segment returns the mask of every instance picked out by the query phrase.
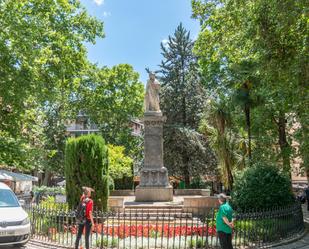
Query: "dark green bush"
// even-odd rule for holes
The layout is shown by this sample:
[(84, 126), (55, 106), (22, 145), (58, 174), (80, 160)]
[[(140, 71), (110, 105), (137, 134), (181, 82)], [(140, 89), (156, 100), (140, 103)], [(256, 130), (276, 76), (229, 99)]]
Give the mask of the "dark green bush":
[(115, 190), (115, 184), (113, 179), (109, 174), (108, 181), (108, 185), (109, 191), (111, 191)]
[(116, 191), (117, 190), (126, 190), (131, 189), (132, 191), (133, 187), (133, 183), (134, 183), (133, 181), (134, 177), (132, 176), (124, 176), (120, 179), (114, 179), (114, 183)]
[(193, 189), (205, 189), (210, 187), (210, 184), (206, 182), (199, 176), (196, 176), (192, 178), (190, 185), (188, 188)]
[(268, 208), (285, 206), (293, 203), (293, 197), (290, 180), (288, 176), (281, 172), (279, 170), (277, 167), (270, 165), (265, 165), (261, 163), (258, 163), (253, 166), (247, 169), (236, 179), (234, 187), (232, 194), (232, 203), (234, 207), (242, 210), (259, 208), (260, 209)]
[(108, 178), (108, 151), (103, 138), (97, 135), (92, 134), (90, 135), (83, 136), (76, 138), (71, 138), (67, 140), (65, 151), (65, 166), (66, 188), (67, 198), (70, 208), (75, 208), (79, 202), (80, 196), (82, 192), (82, 186), (92, 187), (95, 191), (93, 195), (94, 202), (97, 207), (106, 210), (107, 208), (107, 201), (109, 193), (108, 187), (109, 183)]

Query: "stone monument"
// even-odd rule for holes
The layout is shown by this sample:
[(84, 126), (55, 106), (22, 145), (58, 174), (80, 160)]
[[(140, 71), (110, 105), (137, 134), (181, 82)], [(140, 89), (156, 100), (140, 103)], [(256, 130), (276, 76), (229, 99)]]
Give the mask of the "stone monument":
[(160, 109), (159, 102), (159, 96), (160, 84), (156, 79), (154, 73), (150, 72), (149, 75), (149, 80), (147, 81), (145, 97), (144, 101), (145, 105), (144, 122), (145, 135), (144, 140), (144, 164), (140, 174), (140, 183), (136, 188), (135, 193), (136, 201), (173, 201), (173, 189), (168, 180), (168, 172), (163, 163), (163, 124), (166, 120)]

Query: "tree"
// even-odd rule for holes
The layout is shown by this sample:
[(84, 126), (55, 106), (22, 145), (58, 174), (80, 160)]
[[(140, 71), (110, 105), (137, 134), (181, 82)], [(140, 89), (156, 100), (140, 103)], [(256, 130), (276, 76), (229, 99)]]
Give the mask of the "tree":
[[(195, 46), (195, 51), (198, 56), (203, 76), (210, 81), (204, 81), (213, 93), (220, 93), (220, 96), (231, 96), (240, 91), (246, 92), (246, 98), (243, 105), (246, 116), (245, 122), (241, 121), (236, 115), (235, 119), (240, 121), (237, 126), (242, 127), (245, 123), (247, 127), (249, 142), (253, 138), (258, 146), (252, 153), (253, 161), (260, 160), (260, 156), (267, 154), (276, 154), (272, 158), (283, 167), (286, 172), (290, 173), (290, 162), (292, 151), (289, 141), (289, 130), (293, 125), (292, 117), (296, 113), (299, 123), (304, 113), (304, 109), (308, 101), (304, 98), (304, 83), (308, 78), (308, 58), (304, 58), (304, 51), (308, 51), (308, 40), (305, 34), (309, 32), (306, 22), (305, 11), (308, 6), (307, 1), (298, 1), (286, 0), (278, 2), (274, 0), (268, 1), (264, 0), (250, 1), (214, 1), (192, 0), (193, 16), (199, 19), (201, 23), (201, 31)], [(254, 100), (258, 100), (258, 106), (254, 105), (256, 110), (252, 111), (252, 104)], [(257, 139), (262, 134), (264, 140)], [(273, 141), (276, 135), (276, 142)]]
[[(161, 99), (161, 109), (167, 118), (166, 124), (164, 128), (164, 159), (165, 163), (172, 174), (180, 173), (176, 168), (182, 169), (182, 174), (185, 179), (186, 185), (190, 185), (190, 177), (194, 174), (199, 174), (198, 167), (207, 168), (211, 169), (213, 160), (209, 162), (201, 160), (201, 158), (205, 159), (211, 157), (211, 153), (202, 136), (196, 132), (204, 105), (204, 90), (201, 85), (197, 70), (196, 58), (193, 54), (192, 50), (194, 43), (190, 37), (190, 32), (186, 31), (181, 23), (176, 29), (174, 35), (169, 37), (166, 45), (161, 43), (162, 54), (164, 58), (160, 65), (160, 78), (162, 82)], [(200, 158), (194, 157), (195, 153), (191, 154), (187, 151), (192, 151), (197, 148), (200, 153)], [(177, 140), (170, 136), (177, 136)]]
[(208, 175), (211, 176), (216, 176), (217, 174), (216, 165), (217, 167), (217, 162), (216, 158), (205, 137), (197, 131), (190, 129), (186, 127), (179, 126), (177, 127), (175, 126), (171, 128), (164, 129), (164, 162), (169, 171), (169, 173), (176, 176), (180, 176), (184, 177), (186, 186), (190, 186), (191, 177), (196, 177)]
[(192, 50), (194, 43), (190, 37), (190, 32), (186, 31), (181, 23), (175, 30), (174, 36), (169, 36), (167, 44), (165, 46), (162, 42), (161, 45), (162, 55), (164, 59), (159, 66), (161, 75), (160, 79), (162, 82), (161, 101), (160, 105), (162, 110), (167, 117), (167, 124), (179, 124), (190, 127), (194, 129), (198, 127), (201, 111), (204, 105), (204, 92), (199, 80), (196, 68), (196, 58), (193, 54)]
[(107, 201), (109, 193), (108, 186), (108, 150), (103, 138), (99, 136), (91, 134), (92, 135), (87, 135), (76, 138), (69, 138), (66, 144), (65, 155), (65, 166), (66, 190), (68, 201), (70, 208), (75, 208), (79, 202), (79, 199), (82, 192), (82, 186), (92, 187), (95, 190), (94, 201), (98, 207), (104, 210), (107, 210)]
[(227, 107), (220, 103), (210, 103), (210, 107), (206, 116), (201, 123), (200, 127), (200, 131), (207, 137), (210, 142), (211, 146), (214, 150), (216, 152), (219, 164), (219, 168), (221, 169), (221, 178), (225, 186), (228, 190), (232, 190), (234, 181), (234, 179), (232, 171), (235, 167), (236, 161), (233, 149), (233, 145), (230, 127), (231, 125), (231, 119), (227, 111)]
[(46, 105), (44, 108), (45, 117), (44, 134), (46, 140), (44, 144), (44, 149), (46, 152), (46, 156), (45, 161), (43, 164), (44, 174), (43, 185), (49, 185), (52, 176), (55, 175), (60, 175), (60, 176), (64, 174), (64, 156), (65, 144), (67, 137), (66, 131), (65, 122), (69, 117), (68, 112), (68, 107), (64, 107), (65, 101), (61, 102), (55, 102), (51, 105)]
[(19, 134), (16, 131), (12, 133), (10, 131), (0, 130), (0, 146), (1, 150), (0, 155), (0, 165), (9, 169), (17, 169), (29, 172), (32, 170), (36, 169), (37, 171), (42, 169), (42, 165), (44, 161), (46, 154), (44, 148), (45, 143), (46, 139), (44, 133), (44, 128), (43, 130), (45, 114), (39, 109), (38, 105), (32, 100), (26, 101), (27, 108), (20, 116), (19, 124), (21, 130)]
[(130, 123), (133, 118), (140, 117), (143, 111), (143, 106), (144, 90), (143, 85), (139, 80), (139, 76), (129, 64), (120, 64), (110, 69), (106, 67), (99, 69), (93, 67), (92, 71), (87, 78), (83, 79), (83, 81), (78, 98), (80, 108), (86, 112), (94, 123), (98, 125), (102, 135), (109, 144), (124, 146), (126, 150), (126, 154), (134, 153), (135, 147), (138, 143), (139, 139), (131, 135)]
[[(16, 139), (15, 145), (20, 146), (15, 152), (23, 151), (23, 146), (27, 144), (31, 147), (31, 141), (26, 141), (23, 137), (22, 132), (26, 120), (22, 118), (27, 116), (27, 112), (33, 110), (28, 107), (31, 100), (37, 106), (34, 110), (42, 110), (47, 102), (51, 103), (61, 95), (63, 100), (70, 98), (79, 85), (80, 79), (88, 66), (85, 42), (95, 42), (95, 37), (103, 37), (103, 24), (96, 19), (89, 16), (78, 0), (66, 1), (59, 0), (55, 1), (51, 0), (44, 1), (36, 0), (24, 1), (5, 0), (0, 2), (0, 127), (0, 131), (10, 137), (11, 141)], [(13, 157), (8, 150), (7, 157)]]

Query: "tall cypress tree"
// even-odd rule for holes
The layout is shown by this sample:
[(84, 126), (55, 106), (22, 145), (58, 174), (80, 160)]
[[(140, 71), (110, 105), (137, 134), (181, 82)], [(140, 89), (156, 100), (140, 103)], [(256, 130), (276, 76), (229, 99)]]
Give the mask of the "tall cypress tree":
[(70, 208), (76, 207), (79, 202), (79, 199), (82, 192), (82, 186), (92, 187), (95, 191), (93, 198), (96, 206), (100, 209), (107, 210), (107, 201), (109, 193), (108, 186), (108, 150), (104, 140), (101, 136), (90, 134), (91, 135), (86, 135), (76, 138), (71, 138), (67, 140), (65, 151), (65, 166), (66, 188), (68, 201)]
[[(169, 170), (173, 174), (181, 174), (185, 178), (186, 185), (190, 185), (190, 177), (196, 174), (203, 173), (204, 175), (210, 166), (214, 166), (215, 162), (214, 157), (202, 135), (198, 135), (195, 131), (198, 127), (205, 101), (205, 94), (197, 70), (197, 60), (192, 51), (194, 43), (190, 37), (190, 33), (180, 24), (176, 29), (173, 36), (169, 36), (166, 44), (161, 43), (162, 55), (164, 58), (159, 66), (161, 75), (160, 79), (162, 83), (161, 98), (161, 109), (167, 118), (164, 133), (164, 145), (165, 151), (164, 157), (165, 163)], [(176, 140), (172, 137), (176, 134), (182, 137)], [(190, 153), (197, 150), (197, 153)]]

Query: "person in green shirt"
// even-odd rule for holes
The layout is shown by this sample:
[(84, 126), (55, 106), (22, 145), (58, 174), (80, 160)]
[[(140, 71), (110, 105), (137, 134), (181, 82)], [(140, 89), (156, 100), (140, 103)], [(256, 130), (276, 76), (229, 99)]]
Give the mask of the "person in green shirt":
[(222, 193), (218, 195), (218, 200), (220, 204), (216, 219), (216, 229), (220, 244), (221, 248), (224, 249), (233, 249), (232, 242), (232, 232), (234, 225), (232, 219), (233, 214), (233, 210), (229, 204), (227, 200), (229, 198), (224, 194)]

